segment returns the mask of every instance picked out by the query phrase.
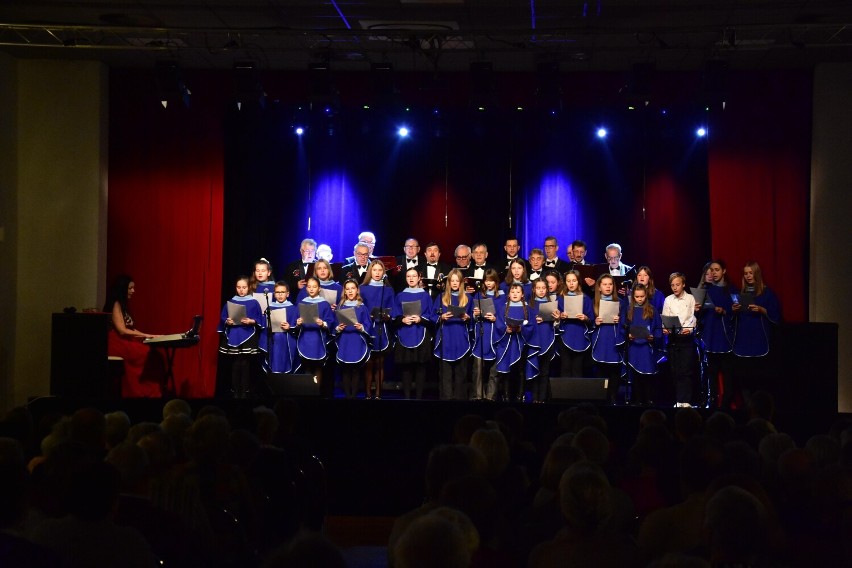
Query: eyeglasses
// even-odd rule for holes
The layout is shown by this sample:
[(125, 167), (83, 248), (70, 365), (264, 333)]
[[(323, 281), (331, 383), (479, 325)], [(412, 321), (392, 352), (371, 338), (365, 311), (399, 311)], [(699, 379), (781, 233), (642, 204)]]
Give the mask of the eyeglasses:
[(461, 259), (461, 260), (470, 258), (470, 255), (456, 255), (455, 258), (457, 259)]
[(611, 262), (612, 261), (618, 260), (620, 259), (620, 255), (618, 256), (605, 256), (606, 260)]
[(369, 253), (367, 252), (356, 252), (355, 255), (361, 257), (369, 256), (368, 255)]
[(404, 245), (404, 248), (408, 249), (411, 248), (419, 249), (420, 248), (419, 245)]

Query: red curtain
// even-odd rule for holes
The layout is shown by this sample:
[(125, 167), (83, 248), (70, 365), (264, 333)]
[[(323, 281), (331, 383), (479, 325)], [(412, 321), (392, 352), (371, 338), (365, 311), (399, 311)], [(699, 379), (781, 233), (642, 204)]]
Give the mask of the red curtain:
[(743, 266), (750, 260), (758, 261), (766, 282), (780, 297), (785, 321), (807, 322), (809, 202), (812, 102), (812, 75), (809, 70), (758, 74), (742, 72), (731, 77), (726, 110), (712, 109), (709, 133), (709, 182), (713, 256), (727, 260), (729, 280), (740, 287)]
[(214, 395), (218, 339), (216, 331), (221, 305), (221, 272), (223, 209), (223, 150), (221, 112), (214, 101), (194, 100), (189, 110), (173, 100), (165, 110), (157, 99), (154, 78), (138, 72), (119, 72), (111, 76), (108, 248), (108, 273), (110, 280), (117, 274), (128, 273), (136, 280), (137, 292), (129, 305), (139, 328), (150, 333), (175, 333), (188, 330), (195, 313), (204, 316), (198, 347), (177, 350), (174, 367), (177, 395), (184, 397), (208, 397)]

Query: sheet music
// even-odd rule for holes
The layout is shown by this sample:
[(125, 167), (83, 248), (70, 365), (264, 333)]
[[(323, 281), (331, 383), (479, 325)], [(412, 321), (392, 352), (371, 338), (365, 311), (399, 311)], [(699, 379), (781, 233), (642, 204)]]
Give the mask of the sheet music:
[(281, 324), (286, 321), (286, 309), (280, 308), (282, 309), (274, 309), (270, 311), (271, 328), (273, 333), (277, 333), (286, 331), (281, 328)]
[(563, 296), (564, 310), (569, 319), (576, 319), (579, 314), (583, 313), (583, 300), (584, 296), (578, 295), (573, 296)]
[(493, 298), (488, 297), (484, 297), (476, 300), (476, 307), (479, 307), (482, 314), (496, 314), (496, 310)]
[(227, 301), (227, 307), (228, 317), (236, 323), (238, 323), (247, 316), (246, 311), (246, 307), (244, 304)]
[(422, 307), (420, 301), (402, 301), (401, 305), (404, 317), (413, 316), (418, 316), (422, 314)]
[(699, 288), (689, 287), (690, 293), (694, 298), (696, 304), (704, 304), (706, 299), (707, 293), (704, 288)]
[(553, 312), (558, 309), (558, 305), (556, 301), (547, 301), (549, 302), (538, 303), (538, 315), (546, 322), (550, 322), (554, 321)]
[(327, 289), (320, 286), (319, 294), (330, 304), (334, 305), (337, 301), (337, 291), (332, 289)]
[(349, 326), (354, 326), (358, 321), (356, 312), (355, 308), (351, 307), (347, 307), (336, 310), (336, 317), (339, 324), (343, 324)]
[(618, 316), (620, 311), (620, 303), (617, 301), (608, 301), (602, 300), (599, 304), (599, 314), (604, 324), (613, 324), (615, 316)]
[(311, 303), (303, 302), (298, 305), (300, 317), (302, 318), (304, 324), (309, 323), (314, 325), (319, 316), (319, 309), (317, 303)]
[(670, 331), (681, 331), (682, 327), (680, 320), (678, 316), (670, 315), (661, 315), (662, 324), (664, 328)]
[(454, 317), (462, 317), (467, 312), (466, 307), (458, 306), (454, 305), (446, 306), (446, 310), (452, 313)]
[[(268, 308), (267, 297), (268, 296), (261, 292), (254, 292), (252, 295), (256, 301), (257, 300), (261, 307), (261, 310), (264, 311)], [(270, 298), (274, 295), (271, 294), (267, 294)]]

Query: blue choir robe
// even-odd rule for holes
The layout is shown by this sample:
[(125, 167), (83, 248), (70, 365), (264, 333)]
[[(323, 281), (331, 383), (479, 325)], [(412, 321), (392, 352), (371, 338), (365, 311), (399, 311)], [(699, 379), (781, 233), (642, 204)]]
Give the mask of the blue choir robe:
[(759, 357), (768, 354), (770, 345), (770, 326), (779, 324), (780, 318), (780, 305), (777, 297), (771, 289), (765, 287), (763, 293), (754, 297), (754, 303), (767, 310), (767, 314), (741, 309), (735, 317), (736, 326), (733, 347), (734, 353), (741, 357)]
[[(592, 357), (595, 362), (602, 363), (621, 363), (622, 360), (620, 347), (625, 343), (625, 336), (622, 325), (618, 324), (602, 324), (600, 325), (595, 325), (591, 333)], [(619, 321), (623, 323), (623, 314), (621, 314)], [(607, 301), (602, 298), (601, 301)]]
[[(540, 363), (544, 357), (548, 361), (552, 361), (556, 352), (555, 347), (557, 340), (553, 321), (546, 321), (539, 323), (535, 319), (539, 314), (539, 306), (543, 303), (549, 301), (549, 298), (542, 299), (534, 298), (530, 305), (530, 325), (532, 330), (528, 344), (528, 351), (526, 365), (526, 375), (529, 380), (538, 375), (540, 368)], [(561, 297), (556, 297), (557, 309), (561, 312), (564, 306)]]
[(372, 317), (373, 311), (380, 308), (388, 313), (392, 313), (393, 306), (395, 295), (392, 287), (386, 286), (382, 282), (375, 285), (371, 283), (360, 285), (360, 294), (364, 303), (368, 308), (371, 314), (370, 336), (372, 337), (372, 351), (377, 352), (386, 352), (393, 344), (392, 328), (383, 319)]
[[(473, 322), (474, 330), (474, 343), (472, 353), (474, 357), (487, 361), (494, 361), (497, 356), (495, 348), (495, 344), (498, 336), (495, 332), (495, 323), (484, 318), (483, 313), (479, 321)], [(503, 310), (507, 300), (506, 295), (499, 288), (496, 293), (486, 294), (478, 292), (474, 295), (473, 306), (474, 308), (478, 306), (477, 301), (483, 298), (489, 298), (493, 300), (495, 305), (495, 311), (499, 312)], [(494, 313), (496, 318), (498, 313)]]
[[(589, 320), (583, 321), (577, 319), (569, 318), (562, 320), (560, 341), (569, 349), (576, 352), (584, 352), (590, 347), (591, 343), (590, 334), (594, 323), (595, 317), (593, 305), (593, 299), (588, 295), (584, 294), (582, 312)], [(569, 314), (573, 316), (577, 314)]]
[[(532, 282), (521, 283), (524, 291), (524, 298), (528, 301), (532, 294)], [(508, 296), (510, 285), (504, 281), (500, 283), (499, 288), (503, 293)]]
[[(460, 317), (452, 317), (444, 321), (439, 317), (448, 310), (442, 303), (443, 293), (435, 298), (433, 305), (433, 316), (437, 324), (435, 341), (433, 353), (438, 358), (448, 362), (457, 361), (469, 354), (471, 350), (471, 346), (468, 328), (469, 320), (465, 321)], [(467, 297), (466, 312), (468, 316), (472, 317), (473, 303), (471, 297), (462, 291)], [(459, 295), (451, 295), (452, 305), (459, 306)]]
[(298, 332), (297, 347), (300, 357), (305, 360), (323, 361), (327, 356), (327, 349), (326, 344), (335, 325), (335, 318), (330, 304), (321, 297), (313, 298), (308, 296), (298, 303), (318, 303), (318, 316), (328, 327), (320, 327), (314, 322), (303, 322)]
[[(530, 319), (531, 311), (529, 307), (524, 308), (524, 304), (509, 302), (507, 308), (505, 303), (503, 309), (498, 310), (497, 319), (495, 323), (495, 332), (498, 337), (495, 348), (497, 356), (495, 368), (499, 373), (508, 373), (513, 365), (517, 363), (522, 359), (527, 341), (532, 337), (534, 320)], [(507, 333), (506, 317), (524, 322), (519, 333)]]
[(272, 340), (272, 348), (268, 362), (268, 370), (277, 373), (293, 373), (297, 371), (300, 365), (297, 349), (296, 332), (297, 334), (296, 321), (299, 316), (297, 306), (286, 300), (284, 303), (270, 302), (270, 311), (285, 309), (285, 319), (291, 326), (289, 330), (271, 334)]
[(249, 296), (242, 297), (235, 296), (227, 301), (245, 305), (246, 311), (246, 317), (255, 320), (256, 325), (245, 325), (237, 323), (231, 326), (227, 326), (225, 322), (228, 317), (228, 309), (227, 302), (222, 309), (218, 331), (225, 334), (227, 345), (231, 347), (239, 347), (256, 335), (257, 329), (265, 327), (265, 319), (259, 303), (253, 297)]
[[(432, 325), (432, 299), (427, 290), (420, 288), (406, 288), (395, 296), (392, 313), (392, 317), (399, 322), (396, 334), (397, 340), (405, 348), (413, 349), (421, 346), (427, 337), (427, 325)], [(420, 302), (420, 311), (421, 323), (407, 325), (401, 323), (403, 313), (402, 302)]]
[[(327, 281), (320, 281), (321, 288), (327, 290), (334, 290), (337, 294), (336, 299), (334, 302), (335, 305), (340, 305), (343, 295), (343, 286), (338, 282), (331, 280)], [(307, 297), (307, 288), (303, 288), (298, 292), (297, 299), (297, 303)]]
[(643, 308), (639, 306), (633, 306), (632, 322), (623, 321), (627, 335), (631, 326), (642, 325), (648, 330), (648, 335), (653, 336), (653, 341), (649, 342), (646, 336), (628, 340), (627, 353), (627, 365), (637, 372), (643, 374), (657, 374), (657, 346), (662, 343), (663, 336), (660, 313), (655, 308), (652, 318), (643, 318)]
[(732, 308), (733, 302), (729, 288), (724, 286), (710, 286), (706, 288), (708, 297), (715, 306), (721, 307), (725, 310), (725, 314), (719, 314), (712, 308), (702, 308), (700, 315), (702, 322), (702, 331), (701, 336), (707, 352), (712, 353), (727, 353), (732, 351), (733, 345)]
[(336, 358), (338, 362), (346, 364), (359, 364), (369, 360), (371, 345), (371, 339), (369, 332), (371, 320), (369, 310), (365, 304), (351, 301), (345, 301), (338, 307), (338, 311), (342, 309), (354, 308), (358, 322), (364, 327), (362, 331), (357, 330), (354, 325), (348, 325), (336, 335), (337, 353)]

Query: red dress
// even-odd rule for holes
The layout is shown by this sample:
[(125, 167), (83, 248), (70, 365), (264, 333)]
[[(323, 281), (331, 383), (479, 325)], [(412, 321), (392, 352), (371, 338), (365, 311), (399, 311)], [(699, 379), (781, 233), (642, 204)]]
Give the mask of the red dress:
[[(121, 387), (121, 393), (123, 398), (154, 397), (161, 397), (165, 376), (165, 366), (161, 354), (156, 350), (142, 343), (140, 338), (134, 337), (121, 337), (110, 322), (110, 327), (108, 335), (108, 355), (124, 358), (124, 376)], [(134, 323), (130, 314), (124, 314), (124, 325), (129, 329), (134, 329)]]

